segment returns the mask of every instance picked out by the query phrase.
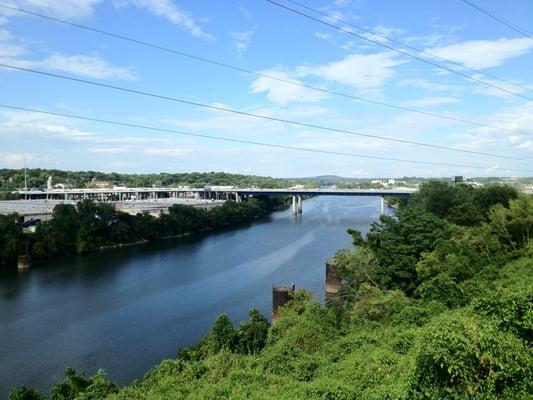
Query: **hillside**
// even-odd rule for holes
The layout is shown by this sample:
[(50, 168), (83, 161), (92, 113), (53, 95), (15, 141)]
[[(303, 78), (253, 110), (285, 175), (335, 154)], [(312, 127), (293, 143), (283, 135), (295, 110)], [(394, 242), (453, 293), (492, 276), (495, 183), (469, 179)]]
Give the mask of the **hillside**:
[[(141, 399), (152, 400), (177, 399), (526, 399), (533, 393), (533, 246), (530, 235), (533, 230), (533, 198), (517, 194), (512, 188), (498, 186), (476, 189), (460, 185), (452, 187), (443, 182), (430, 182), (400, 208), (396, 217), (383, 217), (373, 225), (365, 239), (358, 231), (350, 230), (355, 246), (338, 252), (331, 260), (342, 282), (340, 290), (326, 308), (302, 289), (295, 294), (274, 326), (269, 327), (267, 320), (255, 310), (250, 310), (250, 319), (235, 328), (227, 316), (220, 316), (207, 336), (197, 346), (179, 351), (176, 359), (162, 361), (142, 380), (120, 390), (101, 373), (88, 379), (68, 369), (66, 378), (52, 389), (50, 400), (77, 399)], [(35, 392), (19, 388), (10, 399), (41, 398)]]

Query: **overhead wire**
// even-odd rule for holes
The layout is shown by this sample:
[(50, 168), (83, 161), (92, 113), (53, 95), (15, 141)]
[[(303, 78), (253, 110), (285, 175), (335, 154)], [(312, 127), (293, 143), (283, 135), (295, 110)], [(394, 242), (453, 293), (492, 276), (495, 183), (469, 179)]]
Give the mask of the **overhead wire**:
[(301, 82), (274, 76), (267, 73), (254, 71), (249, 69), (237, 66), (167, 47), (111, 32), (81, 24), (68, 21), (0, 3), (0, 7), (27, 14), (70, 26), (122, 40), (146, 47), (170, 53), (205, 63), (247, 74), (301, 87), (326, 94), (337, 96), (376, 105), (418, 114), (476, 126), (489, 128), (517, 134), (533, 135), (533, 132), (524, 131), (502, 127), (495, 125), (448, 115), (421, 110), (416, 108), (399, 105), (353, 95), (347, 93), (335, 91), (307, 84)]
[(338, 30), (347, 34), (382, 47), (427, 64), (462, 77), (466, 79), (477, 83), (512, 95), (529, 101), (533, 101), (533, 97), (527, 96), (494, 84), (490, 82), (471, 76), (451, 68), (413, 54), (408, 52), (388, 45), (377, 40), (372, 39), (343, 28), (298, 10), (273, 0), (263, 0), (265, 1), (290, 12), (332, 28)]
[(340, 156), (390, 161), (423, 165), (441, 166), (459, 168), (465, 168), (502, 171), (511, 172), (523, 172), (532, 173), (533, 170), (528, 170), (488, 166), (470, 165), (406, 159), (402, 159), (389, 157), (333, 151), (306, 147), (301, 147), (270, 143), (219, 136), (169, 129), (151, 126), (97, 118), (90, 117), (72, 114), (61, 113), (36, 109), (31, 108), (0, 104), (0, 108), (15, 111), (20, 111), (37, 113), (47, 115), (74, 119), (111, 125), (174, 134), (196, 137), (215, 140), (237, 143), (253, 145), (290, 150)]
[(442, 57), (427, 50), (420, 49), (405, 42), (378, 33), (372, 30), (345, 20), (308, 6), (307, 5), (295, 0), (284, 0), (288, 2), (296, 5), (307, 10), (323, 16), (327, 18), (341, 23), (367, 33), (386, 41), (388, 41), (404, 47), (408, 48), (417, 52), (439, 60), (443, 62), (451, 64), (465, 70), (471, 71), (477, 74), (483, 75), (489, 78), (494, 79), (513, 86), (529, 91), (533, 90), (532, 88), (515, 82), (510, 81), (486, 72), (479, 70), (458, 62)]
[(528, 38), (533, 39), (533, 34), (529, 33), (524, 29), (519, 27), (515, 24), (506, 21), (502, 18), (491, 12), (487, 10), (482, 8), (479, 6), (468, 0), (461, 0), (462, 2), (493, 19), (506, 26), (516, 32)]
[(432, 144), (388, 137), (355, 131), (314, 124), (281, 118), (234, 109), (211, 104), (207, 104), (195, 101), (144, 91), (79, 78), (18, 66), (2, 63), (0, 63), (0, 67), (32, 73), (38, 75), (51, 77), (55, 78), (118, 91), (184, 104), (190, 105), (223, 112), (287, 124), (302, 127), (315, 129), (329, 132), (345, 134), (399, 143), (457, 152), (485, 156), (522, 161), (530, 163), (531, 160), (522, 158), (482, 152)]

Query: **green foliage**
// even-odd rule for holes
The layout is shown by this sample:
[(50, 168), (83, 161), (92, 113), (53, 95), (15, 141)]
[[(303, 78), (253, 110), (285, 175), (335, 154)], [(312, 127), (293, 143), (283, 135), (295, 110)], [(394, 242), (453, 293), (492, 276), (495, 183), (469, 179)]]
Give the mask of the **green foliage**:
[(352, 312), (352, 317), (354, 321), (384, 321), (388, 320), (394, 315), (400, 312), (409, 302), (409, 300), (402, 291), (397, 290), (383, 291), (376, 287), (365, 284), (360, 287), (358, 301), (354, 304)]
[(478, 299), (474, 302), (474, 310), (482, 315), (490, 317), (494, 320), (501, 329), (510, 331), (530, 344), (533, 344), (533, 292), (525, 290), (521, 290), (502, 288), (489, 296)]
[(284, 198), (253, 198), (241, 203), (228, 201), (221, 206), (207, 210), (183, 205), (174, 205), (169, 208), (169, 212), (157, 218), (147, 214), (138, 214), (134, 216), (117, 211), (111, 203), (98, 203), (88, 200), (80, 201), (77, 206), (62, 204), (55, 207), (51, 220), (39, 225), (35, 234), (24, 236), (16, 215), (0, 216), (0, 263), (13, 264), (17, 256), (27, 244), (34, 260), (40, 260), (59, 256), (88, 253), (104, 247), (145, 241), (149, 241), (218, 229), (233, 224), (251, 221), (284, 205)]
[(409, 294), (413, 292), (417, 284), (416, 264), (422, 253), (432, 251), (439, 239), (447, 239), (450, 235), (448, 224), (443, 220), (430, 213), (415, 209), (406, 209), (399, 212), (397, 218), (382, 216), (379, 223), (373, 223), (371, 228), (367, 235), (368, 246), (374, 253), (378, 263), (375, 272), (378, 284), (382, 287), (388, 289), (400, 289)]
[[(182, 399), (373, 399), (525, 399), (533, 393), (533, 351), (531, 346), (533, 327), (533, 246), (530, 242), (532, 201), (505, 187), (474, 188), (432, 182), (400, 208), (396, 217), (384, 217), (372, 227), (365, 241), (357, 231), (349, 231), (357, 248), (337, 252), (331, 262), (341, 280), (341, 289), (329, 307), (322, 306), (305, 290), (296, 290), (273, 326), (255, 309), (250, 310), (249, 317), (236, 330), (227, 315), (219, 316), (211, 331), (198, 345), (178, 351), (178, 359), (163, 361), (140, 381), (119, 390), (103, 376), (87, 378), (68, 369), (66, 379), (56, 385), (57, 399), (161, 400)], [(90, 232), (109, 239), (140, 228), (146, 229), (150, 238), (182, 233), (206, 226), (212, 229), (240, 218), (249, 218), (263, 209), (261, 203), (252, 203), (244, 210), (232, 202), (212, 214), (194, 209), (177, 207), (156, 222), (145, 216), (129, 219), (89, 204), (84, 205)], [(66, 228), (73, 209), (63, 209), (57, 224)], [(54, 232), (48, 232), (51, 244)]]
[(17, 388), (12, 390), (9, 396), (9, 400), (45, 400), (45, 397), (39, 392), (35, 390), (26, 388), (27, 387), (23, 386), (19, 388)]
[(111, 381), (107, 378), (104, 372), (100, 370), (97, 374), (87, 379), (83, 373), (78, 373), (70, 367), (65, 370), (65, 376), (64, 380), (57, 383), (53, 386), (50, 392), (49, 400), (98, 400), (103, 399), (109, 395), (118, 392), (118, 387)]
[[(49, 176), (53, 177), (55, 183), (62, 183), (73, 188), (82, 188), (87, 186), (93, 178), (97, 180), (109, 182), (116, 185), (125, 185), (129, 187), (149, 187), (156, 185), (167, 187), (176, 187), (182, 185), (194, 187), (203, 187), (207, 185), (227, 185), (243, 187), (258, 187), (263, 188), (286, 187), (291, 186), (290, 181), (268, 177), (234, 174), (219, 172), (200, 173), (196, 172), (188, 173), (133, 174), (105, 173), (93, 171), (68, 171), (41, 169), (27, 169), (27, 183), (29, 188), (41, 188), (46, 187), (46, 183)], [(11, 191), (24, 187), (24, 170), (0, 169), (0, 191)]]
[(419, 192), (412, 195), (407, 204), (407, 207), (422, 209), (428, 212), (432, 213), (441, 218), (445, 218), (458, 225), (473, 226), (487, 220), (491, 208), (496, 205), (500, 205), (507, 208), (511, 200), (516, 199), (518, 195), (516, 189), (502, 185), (490, 185), (475, 189), (469, 186), (463, 184), (453, 185), (448, 182), (432, 180), (421, 186)]
[(509, 202), (509, 209), (500, 204), (493, 207), (489, 215), (491, 230), (499, 239), (502, 244), (506, 247), (509, 252), (514, 253), (519, 252), (521, 248), (526, 248), (531, 242), (531, 237), (533, 233), (533, 197), (521, 196)]
[(234, 327), (228, 315), (222, 314), (216, 320), (213, 327), (208, 341), (213, 352), (217, 353), (223, 349), (232, 350), (234, 349), (236, 340)]
[(491, 324), (473, 317), (457, 314), (442, 316), (428, 327), (421, 340), (412, 382), (410, 397), (417, 399), (493, 398), (505, 397), (516, 398), (525, 398), (530, 392), (533, 375), (533, 354), (513, 335), (496, 330)]
[(18, 222), (18, 214), (10, 214), (8, 215), (0, 215), (0, 265), (14, 262), (22, 249), (25, 241), (20, 224)]
[(448, 307), (457, 307), (465, 304), (466, 300), (465, 296), (461, 288), (450, 276), (445, 273), (442, 273), (426, 281), (419, 285), (415, 292), (419, 297), (425, 300), (434, 300), (440, 302)]
[(251, 309), (249, 312), (249, 320), (242, 322), (236, 332), (236, 351), (243, 354), (258, 354), (263, 349), (266, 344), (270, 325), (266, 317), (260, 313), (260, 311), (256, 309)]

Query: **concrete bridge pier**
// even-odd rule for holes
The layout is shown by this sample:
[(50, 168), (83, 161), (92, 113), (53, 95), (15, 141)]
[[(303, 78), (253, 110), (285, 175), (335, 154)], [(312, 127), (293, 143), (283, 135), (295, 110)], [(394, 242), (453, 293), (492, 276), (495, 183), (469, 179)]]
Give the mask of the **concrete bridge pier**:
[(380, 210), (380, 215), (385, 215), (385, 205), (384, 198), (382, 195), (380, 198), (381, 207)]
[(294, 215), (301, 214), (302, 212), (302, 200), (301, 196), (292, 195), (292, 214)]

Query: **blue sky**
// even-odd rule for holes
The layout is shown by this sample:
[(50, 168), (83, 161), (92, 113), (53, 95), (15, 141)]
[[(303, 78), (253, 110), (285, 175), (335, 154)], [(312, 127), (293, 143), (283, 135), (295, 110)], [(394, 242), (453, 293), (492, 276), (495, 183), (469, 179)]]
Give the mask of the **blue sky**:
[[(478, 84), (294, 14), (261, 0), (196, 1), (188, 0), (0, 0), (3, 3), (139, 39), (282, 78), (351, 95), (497, 126), (525, 133), (469, 125), (356, 101), (221, 68), (0, 8), (0, 63), (21, 66), (265, 115), (394, 138), (530, 159), (533, 154), (533, 101)], [(465, 154), (293, 126), (179, 104), (0, 68), (0, 103), (245, 140), (375, 156), (480, 166), (484, 168), (438, 167), (319, 154), (215, 141), (72, 120), (67, 118), (0, 109), (0, 167), (32, 167), (129, 172), (155, 172), (220, 171), (289, 177), (331, 174), (354, 177), (395, 176), (449, 176), (459, 174), (470, 176), (520, 176), (533, 174), (511, 170), (533, 170), (531, 162)], [(533, 97), (533, 41), (487, 17), (458, 0), (393, 2), (388, 0), (300, 0), (306, 5), (378, 33), (379, 37), (365, 33), (366, 37), (403, 49), (383, 38), (388, 37), (507, 81), (499, 82), (462, 68), (464, 74), (489, 81), (527, 97)], [(479, 5), (531, 31), (533, 4), (529, 0), (501, 1), (478, 0)]]

